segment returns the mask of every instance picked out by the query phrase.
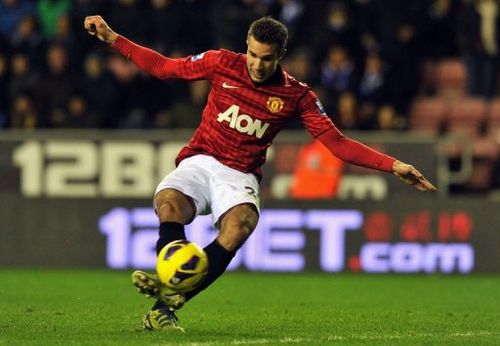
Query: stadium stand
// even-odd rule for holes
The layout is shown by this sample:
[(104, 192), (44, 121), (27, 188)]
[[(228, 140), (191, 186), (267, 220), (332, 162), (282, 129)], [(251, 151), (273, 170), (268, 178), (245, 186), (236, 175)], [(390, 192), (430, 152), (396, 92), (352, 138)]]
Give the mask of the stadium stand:
[(469, 191), (479, 192), (488, 190), (493, 184), (494, 172), (499, 151), (495, 141), (488, 137), (481, 137), (475, 139), (473, 143), (473, 167), (472, 174), (468, 181), (465, 184), (465, 189)]
[(444, 59), (436, 64), (434, 71), (435, 78), (434, 80), (436, 92), (439, 96), (454, 99), (464, 96), (466, 93), (466, 72), (464, 63), (460, 59), (455, 58), (451, 59)]
[(460, 133), (472, 138), (478, 137), (481, 133), (482, 128), (485, 124), (488, 108), (487, 103), (484, 99), (472, 97), (467, 97), (458, 99), (450, 103), (449, 110), (446, 115), (445, 120), (446, 129), (448, 133)]
[(424, 132), (430, 134), (436, 135), (441, 132), (448, 106), (446, 101), (444, 99), (437, 97), (421, 97), (414, 100), (410, 108), (409, 121), (409, 129), (412, 131)]
[[(219, 47), (245, 52), (244, 38), (249, 23), (260, 16), (271, 15), (289, 25), (291, 36), (284, 62), (291, 74), (307, 82), (320, 96), (328, 113), (342, 130), (374, 131), (379, 130), (424, 132), (434, 135), (461, 132), (474, 139), (486, 136), (490, 143), (486, 147), (500, 146), (500, 100), (497, 86), (490, 101), (490, 79), (482, 82), (474, 63), (494, 68), (495, 59), (488, 56), (487, 65), (481, 58), (486, 53), (478, 50), (480, 37), (474, 36), (476, 31), (467, 20), (474, 10), (467, 1), (425, 1), (417, 0), (397, 1), (375, 0), (366, 1), (324, 0), (309, 1), (243, 0), (112, 1), (26, 0), (0, 1), (0, 128), (104, 128), (108, 129), (193, 128), (198, 122), (207, 87), (190, 87), (183, 83), (159, 81), (138, 72), (131, 63), (117, 57), (112, 49), (103, 46), (84, 31), (81, 24), (86, 14), (102, 14), (116, 30), (139, 43), (172, 57), (184, 56)], [(345, 52), (348, 59), (349, 80), (341, 74), (337, 84), (324, 83), (333, 72), (327, 69), (328, 51), (333, 48)], [(388, 126), (381, 127), (378, 117), (382, 110), (391, 110), (395, 113)], [(478, 155), (492, 161), (491, 149), (486, 150), (484, 144), (474, 144)], [(293, 63), (298, 55), (302, 60), (300, 64)], [(497, 153), (496, 167), (500, 167)], [(492, 175), (500, 175), (498, 168)], [(492, 78), (499, 79), (496, 71)]]
[(495, 139), (500, 143), (500, 98), (496, 98), (491, 101), (489, 108), (489, 112), (486, 127), (488, 136), (489, 136)]

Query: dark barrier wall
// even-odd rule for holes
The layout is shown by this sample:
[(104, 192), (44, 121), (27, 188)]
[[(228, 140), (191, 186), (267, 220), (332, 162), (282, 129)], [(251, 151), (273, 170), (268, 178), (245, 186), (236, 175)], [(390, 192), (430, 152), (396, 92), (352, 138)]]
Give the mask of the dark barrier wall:
[[(398, 273), (457, 273), (466, 274), (476, 272), (500, 273), (500, 215), (498, 206), (481, 199), (471, 199), (439, 201), (431, 198), (416, 198), (417, 193), (412, 191), (404, 198), (387, 200), (383, 202), (266, 202), (256, 231), (231, 263), (231, 270), (282, 271), (366, 272), (375, 273), (393, 272)], [(156, 240), (157, 221), (151, 207), (151, 200), (27, 198), (4, 192), (1, 196), (0, 221), (0, 266), (108, 267), (117, 269), (132, 268), (152, 268), (154, 264), (154, 244)], [(191, 239), (203, 245), (211, 241), (215, 233), (211, 226), (211, 217), (198, 218), (189, 226), (188, 234)]]

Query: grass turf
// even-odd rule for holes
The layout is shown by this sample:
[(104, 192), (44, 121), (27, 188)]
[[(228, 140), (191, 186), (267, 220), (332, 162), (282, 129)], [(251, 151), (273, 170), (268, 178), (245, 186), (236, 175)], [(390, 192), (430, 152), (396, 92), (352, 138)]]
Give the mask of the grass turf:
[(129, 281), (129, 273), (98, 270), (24, 270), (2, 269), (0, 273), (0, 345), (24, 344), (149, 345), (278, 345), (345, 344), (456, 344), (469, 345), (500, 344), (500, 277), (472, 276), (378, 276), (358, 275), (228, 273), (207, 290), (177, 313), (187, 333), (150, 332), (141, 330), (140, 319), (153, 302), (138, 295)]

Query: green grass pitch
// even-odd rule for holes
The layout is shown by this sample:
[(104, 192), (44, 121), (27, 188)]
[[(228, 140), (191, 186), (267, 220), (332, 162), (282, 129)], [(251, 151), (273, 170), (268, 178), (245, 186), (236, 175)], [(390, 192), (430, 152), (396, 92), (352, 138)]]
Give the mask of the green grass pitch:
[(137, 294), (130, 281), (130, 273), (101, 270), (26, 270), (0, 269), (0, 345), (69, 345), (73, 344), (96, 345), (262, 345), (364, 344), (369, 345), (447, 344), (471, 345), (500, 344), (500, 276), (385, 276), (322, 274), (274, 274), (228, 273), (205, 292), (191, 301), (178, 314), (186, 333), (141, 331), (140, 319), (153, 302)]

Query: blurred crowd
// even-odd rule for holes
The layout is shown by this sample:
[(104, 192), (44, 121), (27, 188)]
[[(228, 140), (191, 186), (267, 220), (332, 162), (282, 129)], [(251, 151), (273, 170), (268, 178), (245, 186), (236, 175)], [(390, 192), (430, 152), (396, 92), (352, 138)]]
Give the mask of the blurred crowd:
[(269, 15), (287, 24), (290, 34), (288, 50), (282, 65), (295, 77), (310, 84), (319, 95), (328, 113), (341, 129), (372, 130), (406, 130), (410, 104), (418, 95), (434, 93), (433, 86), (425, 83), (425, 65), (445, 59), (460, 57), (467, 69), (467, 93), (490, 100), (497, 94), (497, 69), (499, 49), (500, 8), (497, 0), (169, 0), (38, 0), (0, 0), (0, 128), (191, 128), (198, 124), (209, 86), (206, 82), (159, 81), (146, 75), (111, 49), (83, 31), (83, 20), (86, 15), (101, 14), (116, 32), (171, 57), (177, 57), (196, 54), (208, 49), (225, 48), (244, 53), (246, 35), (249, 24), (258, 17)]

